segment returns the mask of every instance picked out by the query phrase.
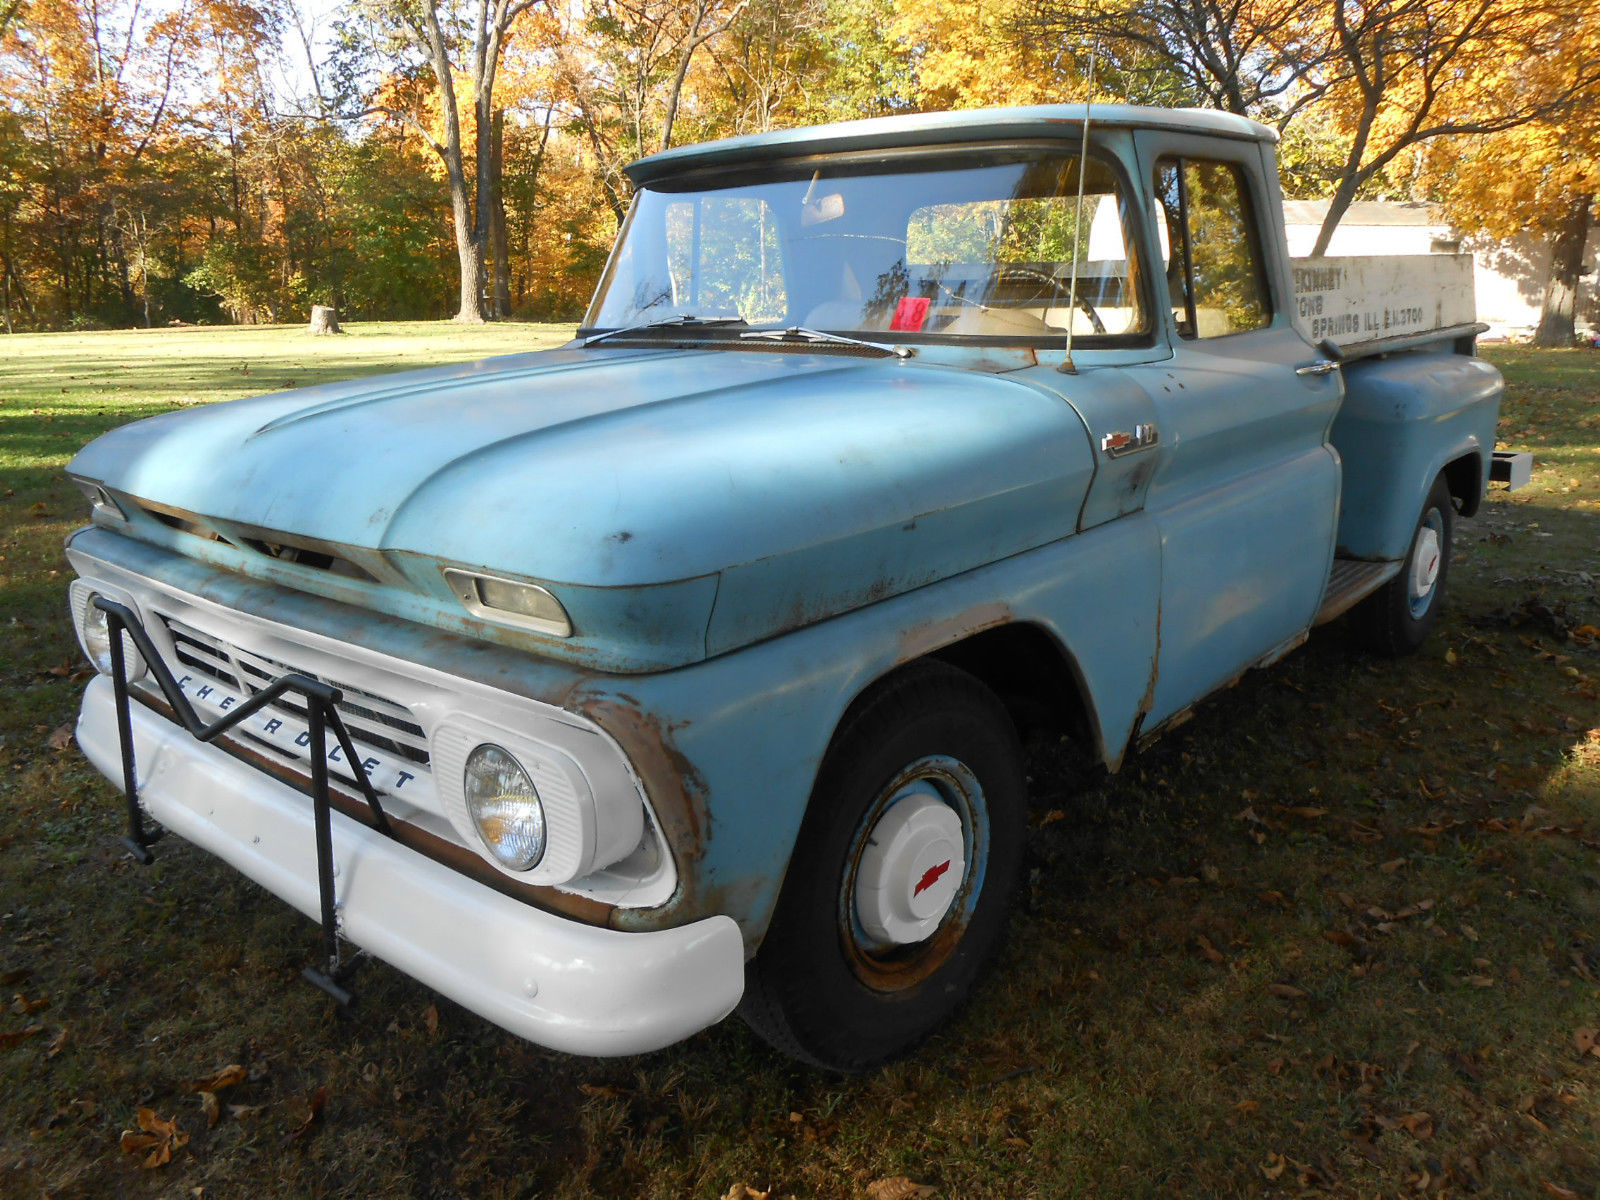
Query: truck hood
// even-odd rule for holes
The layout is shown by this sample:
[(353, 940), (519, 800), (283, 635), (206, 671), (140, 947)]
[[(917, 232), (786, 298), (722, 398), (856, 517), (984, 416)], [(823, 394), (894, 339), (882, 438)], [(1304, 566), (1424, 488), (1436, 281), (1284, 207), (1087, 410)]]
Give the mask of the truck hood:
[[(471, 623), (471, 632), (609, 669), (639, 670), (681, 665), (1028, 549), (1072, 533), (1095, 466), (1083, 422), (1061, 397), (1021, 381), (947, 367), (827, 354), (570, 348), (290, 391), (159, 416), (113, 431), (82, 450), (68, 470), (110, 488), (144, 534), (239, 570), (448, 625), (467, 620), (438, 567), (457, 565), (544, 582), (567, 608), (575, 627), (569, 640)], [(368, 573), (366, 581), (250, 555), (238, 532), (333, 548)], [(192, 533), (223, 533), (221, 545)]]

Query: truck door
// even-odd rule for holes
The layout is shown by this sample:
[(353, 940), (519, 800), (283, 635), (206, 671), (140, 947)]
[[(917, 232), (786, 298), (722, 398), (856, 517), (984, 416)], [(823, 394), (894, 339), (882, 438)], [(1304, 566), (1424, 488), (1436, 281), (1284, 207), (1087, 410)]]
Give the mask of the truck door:
[(1141, 130), (1136, 136), (1152, 193), (1158, 269), (1165, 267), (1165, 312), (1174, 353), (1168, 362), (1128, 368), (1154, 402), (1158, 460), (1144, 507), (1157, 521), (1163, 548), (1158, 672), (1145, 727), (1165, 719), (1304, 633), (1316, 613), (1333, 554), (1340, 482), (1339, 460), (1327, 437), (1341, 397), (1341, 384), (1294, 326), (1272, 153), (1259, 142)]

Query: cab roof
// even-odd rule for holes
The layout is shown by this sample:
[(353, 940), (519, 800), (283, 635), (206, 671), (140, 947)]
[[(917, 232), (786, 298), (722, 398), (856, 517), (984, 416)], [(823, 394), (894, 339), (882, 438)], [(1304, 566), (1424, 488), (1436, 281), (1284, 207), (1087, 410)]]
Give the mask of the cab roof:
[(643, 184), (688, 170), (818, 154), (963, 142), (1076, 136), (1087, 114), (1094, 126), (1139, 127), (1182, 131), (1274, 143), (1279, 135), (1269, 127), (1234, 114), (1208, 109), (1175, 109), (1112, 104), (1061, 104), (903, 115), (768, 132), (679, 147), (636, 160), (624, 169), (634, 184)]

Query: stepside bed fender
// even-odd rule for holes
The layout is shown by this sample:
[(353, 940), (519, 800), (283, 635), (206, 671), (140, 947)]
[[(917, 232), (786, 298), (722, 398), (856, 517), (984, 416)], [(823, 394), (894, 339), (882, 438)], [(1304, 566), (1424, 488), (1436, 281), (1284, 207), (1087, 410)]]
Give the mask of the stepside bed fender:
[[(1333, 425), (1332, 440), (1343, 461), (1343, 486), (1337, 545), (1341, 557), (1393, 561), (1405, 557), (1421, 506), (1433, 482), (1446, 467), (1468, 456), (1477, 458), (1477, 488), (1487, 478), (1503, 381), (1495, 367), (1479, 359), (1451, 353), (1405, 353), (1388, 357), (1356, 360), (1345, 366), (1346, 398)], [(1474, 507), (1469, 498), (1463, 510)]]

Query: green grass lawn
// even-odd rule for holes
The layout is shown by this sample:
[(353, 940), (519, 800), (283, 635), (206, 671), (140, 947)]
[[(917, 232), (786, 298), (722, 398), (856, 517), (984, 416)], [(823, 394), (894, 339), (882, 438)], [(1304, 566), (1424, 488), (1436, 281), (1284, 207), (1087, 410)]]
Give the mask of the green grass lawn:
[[(1337, 622), (1272, 669), (1252, 673), (1112, 778), (1081, 776), (1066, 746), (1036, 747), (1029, 767), (1036, 806), (1025, 903), (995, 974), (963, 1017), (906, 1061), (855, 1079), (818, 1075), (774, 1055), (734, 1020), (657, 1055), (605, 1062), (568, 1058), (521, 1043), (378, 963), (360, 975), (361, 1006), (342, 1016), (298, 975), (316, 956), (316, 927), (209, 856), (169, 839), (146, 870), (120, 854), (116, 792), (51, 735), (73, 719), (83, 666), (67, 619), (61, 541), (85, 510), (61, 467), (94, 434), (137, 415), (318, 380), (555, 344), (569, 331), (539, 326), (357, 325), (347, 337), (318, 339), (289, 329), (216, 329), (0, 338), (0, 739), (0, 1194), (19, 1197), (210, 1196), (723, 1197), (740, 1182), (781, 1196), (882, 1199), (901, 1176), (951, 1197), (1600, 1196), (1600, 1056), (1586, 1052), (1600, 1003), (1600, 353), (1491, 350), (1510, 380), (1501, 441), (1539, 456), (1531, 487), (1492, 493), (1479, 518), (1458, 524), (1449, 607), (1430, 645), (1403, 663), (1366, 657)], [(155, 1170), (118, 1148), (144, 1106), (189, 1140)], [(233, 1063), (247, 1068), (211, 1127), (192, 1084)], [(320, 1120), (303, 1130), (312, 1096), (325, 1088)]]

